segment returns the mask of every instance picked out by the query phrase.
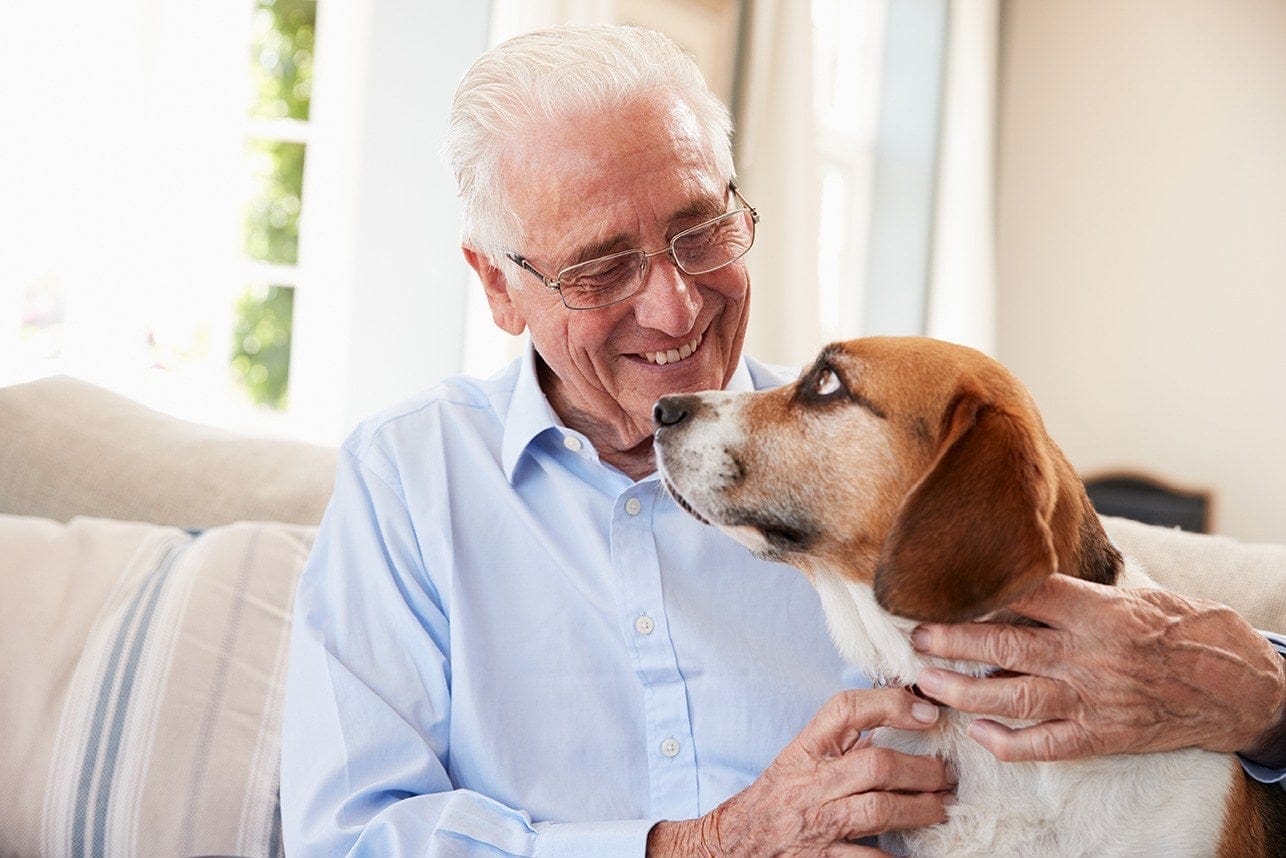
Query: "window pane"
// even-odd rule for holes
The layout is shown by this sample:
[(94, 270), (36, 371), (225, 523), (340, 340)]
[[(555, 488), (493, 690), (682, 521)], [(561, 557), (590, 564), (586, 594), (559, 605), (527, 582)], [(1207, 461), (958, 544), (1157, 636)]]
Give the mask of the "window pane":
[(311, 89), (314, 34), (317, 6), (316, 0), (256, 0), (251, 45), (251, 72), (254, 83), (254, 100), (250, 108), (251, 117), (271, 119), (285, 118), (308, 120)]
[(287, 403), (294, 287), (282, 285), (258, 285), (251, 286), (237, 303), (234, 335), (232, 367), (238, 381), (253, 403), (279, 410), (284, 409)]
[(246, 227), (246, 253), (252, 259), (269, 263), (291, 265), (296, 264), (298, 256), (298, 220), (301, 206), (302, 184), (305, 154), (305, 144), (283, 141), (250, 140), (247, 146), (247, 156), (254, 186), (253, 197), (248, 207)]

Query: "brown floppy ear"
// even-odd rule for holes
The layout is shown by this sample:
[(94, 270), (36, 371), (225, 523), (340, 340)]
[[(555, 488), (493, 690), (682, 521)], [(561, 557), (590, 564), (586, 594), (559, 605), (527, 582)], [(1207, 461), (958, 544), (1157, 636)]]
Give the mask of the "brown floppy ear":
[(873, 585), (877, 602), (891, 613), (923, 621), (954, 622), (975, 618), (1011, 602), (1056, 570), (1057, 560), (1049, 524), (1056, 498), (1056, 485), (1047, 453), (1037, 444), (1040, 430), (1023, 417), (999, 410), (974, 393), (962, 393), (952, 405), (936, 461), (906, 497), (882, 550)]

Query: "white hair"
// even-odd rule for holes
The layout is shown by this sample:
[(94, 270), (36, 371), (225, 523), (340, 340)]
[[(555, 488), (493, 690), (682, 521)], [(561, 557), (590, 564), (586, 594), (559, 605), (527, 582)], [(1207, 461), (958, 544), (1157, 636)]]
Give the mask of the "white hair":
[(714, 167), (729, 181), (734, 176), (730, 143), (731, 119), (727, 108), (709, 89), (693, 58), (662, 33), (631, 26), (558, 26), (515, 37), (485, 52), (466, 72), (456, 92), (449, 119), (445, 151), (455, 175), (463, 207), (462, 242), (495, 263), (520, 240), (522, 228), (509, 206), (502, 176), (502, 160), (513, 139), (553, 120), (586, 113), (611, 111), (636, 98), (664, 90), (676, 94), (693, 113), (711, 152)]

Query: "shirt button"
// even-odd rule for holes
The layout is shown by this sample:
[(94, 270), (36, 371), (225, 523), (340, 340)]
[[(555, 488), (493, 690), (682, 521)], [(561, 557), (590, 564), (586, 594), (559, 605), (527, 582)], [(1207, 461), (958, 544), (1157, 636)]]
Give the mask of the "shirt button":
[(641, 502), (637, 498), (631, 497), (626, 502), (624, 508), (627, 513), (632, 516), (638, 515), (641, 510), (642, 506)]
[(655, 623), (648, 615), (643, 615), (637, 618), (634, 625), (637, 632), (643, 635), (649, 635), (655, 630)]
[(673, 758), (680, 752), (680, 744), (675, 738), (668, 738), (661, 743), (660, 749), (663, 754), (667, 757)]
[(566, 448), (572, 451), (580, 451), (583, 445), (580, 439), (574, 436), (568, 435), (564, 439), (563, 443)]

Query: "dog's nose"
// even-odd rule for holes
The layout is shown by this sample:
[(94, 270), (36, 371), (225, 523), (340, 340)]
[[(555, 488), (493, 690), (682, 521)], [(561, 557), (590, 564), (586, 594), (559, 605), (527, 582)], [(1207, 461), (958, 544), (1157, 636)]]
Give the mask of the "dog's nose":
[(653, 410), (654, 426), (658, 428), (673, 426), (685, 420), (693, 411), (691, 397), (682, 395), (668, 395), (660, 398), (655, 405)]

